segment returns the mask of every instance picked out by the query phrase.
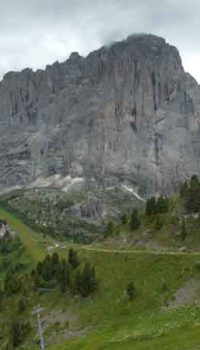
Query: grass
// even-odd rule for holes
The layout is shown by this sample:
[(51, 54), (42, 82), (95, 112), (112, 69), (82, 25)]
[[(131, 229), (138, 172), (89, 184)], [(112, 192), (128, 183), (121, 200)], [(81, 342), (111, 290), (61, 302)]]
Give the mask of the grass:
[[(31, 313), (32, 305), (41, 304), (44, 308), (43, 316), (47, 318), (51, 310), (66, 312), (66, 315), (74, 315), (76, 319), (75, 325), (71, 326), (72, 337), (66, 340), (60, 335), (53, 334), (53, 341), (49, 341), (48, 334), (48, 328), (45, 332), (49, 350), (153, 350), (157, 349), (168, 350), (200, 350), (200, 309), (199, 304), (185, 306), (179, 309), (172, 310), (162, 307), (171, 299), (178, 288), (182, 286), (191, 278), (199, 279), (200, 275), (199, 265), (200, 257), (198, 253), (162, 253), (145, 250), (113, 250), (102, 247), (73, 245), (77, 249), (81, 262), (89, 261), (96, 267), (99, 284), (99, 290), (93, 298), (83, 299), (79, 298), (74, 299), (67, 295), (62, 296), (58, 291), (30, 296), (29, 304), (30, 312), (26, 310), (26, 316)], [(5, 219), (19, 235), (28, 255), (33, 262), (42, 258), (46, 253), (46, 245), (52, 243), (51, 238), (44, 238), (39, 232), (35, 232), (26, 225), (16, 216), (0, 207), (0, 218)], [(126, 294), (126, 287), (131, 280), (134, 284), (136, 289), (136, 298), (130, 302)], [(38, 345), (32, 343), (23, 348), (37, 349)]]
[[(88, 350), (92, 349), (95, 350), (132, 350), (130, 349), (139, 350), (152, 350), (159, 349), (170, 350), (168, 349), (178, 350), (182, 349), (187, 350), (195, 350), (199, 349), (199, 341), (200, 337), (199, 335), (200, 325), (197, 320), (199, 317), (199, 310), (185, 309), (180, 313), (179, 311), (166, 313), (161, 315), (154, 315), (141, 320), (136, 326), (134, 320), (122, 324), (114, 329), (112, 328), (103, 329), (80, 340), (71, 341), (61, 345), (56, 346), (49, 348), (52, 350), (79, 350), (77, 349)], [(189, 314), (193, 312), (192, 316)]]
[[(88, 326), (92, 328), (88, 333), (75, 339), (69, 340), (61, 345), (49, 347), (53, 350), (74, 350), (78, 349), (87, 350), (94, 349), (92, 350), (150, 349), (160, 348), (169, 349), (179, 349), (182, 344), (187, 350), (186, 343), (189, 348), (195, 347), (200, 338), (199, 330), (200, 320), (200, 311), (198, 306), (191, 306), (178, 310), (161, 310), (164, 304), (166, 299), (170, 300), (179, 286), (182, 286), (189, 279), (193, 277), (199, 278), (199, 273), (196, 267), (199, 257), (194, 255), (160, 255), (141, 253), (134, 253), (124, 254), (88, 251), (81, 250), (79, 254), (82, 260), (88, 260), (95, 264), (99, 278), (100, 288), (98, 293), (93, 299), (81, 300), (73, 300), (69, 299), (62, 302), (66, 309), (79, 317), (79, 327), (86, 330)], [(134, 281), (137, 292), (136, 298), (131, 302), (128, 301), (125, 291), (127, 284), (130, 280)], [(163, 280), (167, 286), (167, 290), (163, 292)], [(182, 332), (187, 340), (186, 342), (181, 340)], [(190, 338), (193, 334), (195, 338)]]
[[(42, 235), (38, 233), (37, 233), (31, 229), (26, 225), (16, 216), (14, 214), (7, 211), (4, 208), (0, 207), (0, 218), (6, 220), (14, 231), (18, 234), (21, 241), (25, 247), (30, 256), (34, 261), (38, 261), (44, 257), (44, 249), (43, 245), (45, 244), (45, 239), (42, 239)], [(52, 240), (48, 237), (47, 242), (49, 242)], [(43, 244), (41, 244), (42, 242), (43, 240)]]

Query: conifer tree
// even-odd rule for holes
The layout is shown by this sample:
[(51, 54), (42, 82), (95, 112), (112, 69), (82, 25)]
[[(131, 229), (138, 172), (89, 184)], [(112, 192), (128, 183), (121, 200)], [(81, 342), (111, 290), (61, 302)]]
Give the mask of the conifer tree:
[(77, 256), (77, 252), (71, 248), (70, 247), (68, 254), (68, 261), (71, 266), (75, 269), (76, 268), (79, 266), (79, 261)]
[(76, 277), (76, 283), (77, 291), (81, 296), (86, 297), (95, 292), (98, 286), (98, 282), (97, 281), (95, 268), (88, 263), (86, 263), (82, 271), (78, 271)]
[(187, 196), (189, 188), (188, 183), (186, 180), (181, 186), (180, 189), (180, 196), (183, 198)]
[(185, 219), (182, 220), (181, 231), (181, 239), (184, 241), (185, 240), (187, 236), (187, 232)]
[(137, 229), (140, 225), (141, 223), (139, 218), (137, 209), (133, 209), (130, 220), (129, 225), (131, 230), (133, 230)]
[(199, 179), (197, 175), (193, 175), (191, 178), (190, 182), (188, 184), (182, 185), (181, 192), (181, 194), (183, 201), (184, 206), (187, 212), (192, 213), (196, 213), (200, 211), (200, 183)]
[(155, 215), (157, 212), (157, 203), (155, 197), (151, 197), (151, 198), (147, 200), (146, 205), (146, 210), (145, 212), (147, 216)]
[(160, 213), (167, 213), (169, 210), (169, 199), (166, 197), (160, 196), (159, 198), (158, 196), (157, 203), (157, 211)]

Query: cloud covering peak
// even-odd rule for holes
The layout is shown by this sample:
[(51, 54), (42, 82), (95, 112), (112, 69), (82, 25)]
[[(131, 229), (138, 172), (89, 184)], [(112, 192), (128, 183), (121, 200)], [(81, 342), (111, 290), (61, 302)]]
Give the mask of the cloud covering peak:
[(58, 60), (65, 60), (72, 51), (77, 51), (84, 55), (101, 46), (124, 38), (132, 33), (143, 32), (151, 33), (163, 36), (170, 43), (178, 47), (182, 56), (185, 69), (200, 81), (200, 68), (199, 64), (200, 56), (199, 38), (200, 32), (200, 2), (196, 0), (162, 0), (117, 0), (103, 0), (99, 1), (87, 0), (8, 0), (0, 4), (0, 76), (11, 70), (20, 70), (28, 66), (34, 69), (43, 68), (48, 64)]

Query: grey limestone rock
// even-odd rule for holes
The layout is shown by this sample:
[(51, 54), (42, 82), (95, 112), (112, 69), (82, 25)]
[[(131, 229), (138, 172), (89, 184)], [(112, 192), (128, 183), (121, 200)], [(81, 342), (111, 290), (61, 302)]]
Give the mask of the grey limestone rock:
[(166, 43), (164, 39), (151, 35), (134, 35), (121, 42), (117, 42), (108, 47), (103, 47), (84, 58), (77, 53), (72, 53), (68, 60), (62, 63), (56, 62), (45, 69), (34, 72), (30, 69), (6, 74), (0, 84), (0, 191), (15, 185), (26, 186), (41, 177), (45, 178), (56, 174), (87, 179), (95, 179), (96, 185), (111, 186), (125, 183), (131, 187), (136, 188), (144, 195), (155, 193), (168, 193), (176, 189), (180, 181), (200, 171), (200, 89), (197, 83), (189, 74), (184, 72), (179, 54), (176, 48)]

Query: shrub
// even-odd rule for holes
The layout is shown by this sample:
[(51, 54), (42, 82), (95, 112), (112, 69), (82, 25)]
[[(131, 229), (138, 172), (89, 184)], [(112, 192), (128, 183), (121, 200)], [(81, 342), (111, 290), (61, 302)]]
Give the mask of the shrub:
[(134, 298), (136, 295), (136, 290), (134, 285), (133, 282), (130, 282), (127, 287), (126, 290), (129, 300), (135, 299)]

